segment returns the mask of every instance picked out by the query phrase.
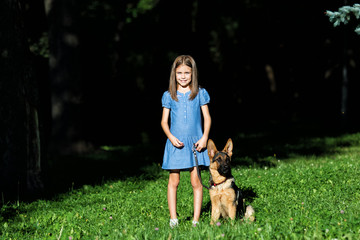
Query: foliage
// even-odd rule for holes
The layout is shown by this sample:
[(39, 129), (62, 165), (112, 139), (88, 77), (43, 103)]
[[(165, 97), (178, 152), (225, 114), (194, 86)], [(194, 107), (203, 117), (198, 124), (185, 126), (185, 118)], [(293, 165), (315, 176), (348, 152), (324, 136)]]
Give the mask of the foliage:
[(36, 55), (41, 56), (44, 58), (49, 58), (49, 43), (48, 34), (47, 32), (43, 32), (43, 33), (39, 39), (38, 38), (37, 42), (32, 42), (30, 38), (28, 41), (29, 41), (29, 47), (30, 51)]
[[(288, 154), (287, 159), (278, 154), (267, 157), (270, 166), (251, 166), (247, 167), (233, 166), (233, 173), (246, 198), (246, 204), (251, 204), (256, 210), (256, 222), (249, 225), (238, 220), (234, 221), (221, 220), (214, 226), (210, 226), (210, 199), (205, 190), (200, 226), (196, 227), (191, 226), (192, 214), (192, 191), (188, 172), (182, 173), (178, 196), (178, 213), (181, 226), (171, 230), (168, 225), (169, 220), (166, 197), (167, 179), (167, 172), (161, 170), (159, 165), (146, 166), (146, 170), (150, 176), (154, 172), (154, 177), (145, 176), (131, 177), (126, 180), (111, 181), (95, 186), (85, 185), (80, 189), (74, 190), (50, 200), (40, 200), (30, 203), (20, 203), (20, 205), (6, 205), (1, 208), (0, 223), (0, 238), (7, 239), (355, 239), (360, 237), (360, 185), (358, 178), (360, 171), (359, 163), (360, 133), (337, 137), (315, 138), (308, 142), (308, 145), (326, 145), (328, 151), (318, 155), (300, 155)], [(291, 151), (297, 147), (290, 144), (285, 147)], [(208, 173), (204, 173), (203, 179), (208, 179)], [(236, 161), (242, 161), (238, 157)]]
[[(334, 26), (335, 27), (340, 25), (340, 23), (348, 24), (351, 19), (353, 16), (358, 20), (360, 17), (360, 4), (355, 4), (352, 6), (344, 6), (340, 8), (339, 8), (337, 12), (327, 11), (326, 14), (329, 18), (330, 22), (332, 22)], [(359, 23), (355, 29), (355, 31), (359, 36), (360, 34), (360, 25)]]
[(128, 4), (127, 11), (127, 12), (129, 15), (126, 20), (127, 23), (133, 22), (131, 21), (136, 18), (141, 14), (145, 14), (144, 13), (151, 10), (156, 6), (159, 1), (160, 0), (140, 0), (135, 7), (133, 4)]

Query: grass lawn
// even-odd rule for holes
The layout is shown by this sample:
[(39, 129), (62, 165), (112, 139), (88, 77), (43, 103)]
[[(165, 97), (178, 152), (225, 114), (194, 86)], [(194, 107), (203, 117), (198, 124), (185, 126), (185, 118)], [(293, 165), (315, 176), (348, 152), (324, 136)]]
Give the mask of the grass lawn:
[[(233, 138), (235, 145), (235, 152), (233, 158), (233, 174), (246, 199), (246, 204), (251, 204), (256, 212), (256, 221), (251, 224), (244, 223), (238, 219), (234, 221), (220, 220), (215, 226), (210, 226), (210, 201), (208, 191), (204, 189), (203, 209), (199, 227), (191, 226), (193, 199), (189, 173), (185, 172), (181, 174), (181, 180), (178, 192), (178, 211), (180, 226), (170, 230), (166, 194), (168, 173), (162, 170), (159, 164), (150, 164), (143, 167), (141, 173), (123, 178), (103, 181), (98, 184), (83, 184), (77, 188), (73, 188), (50, 199), (6, 204), (1, 208), (0, 223), (0, 239), (360, 239), (360, 133), (344, 134), (346, 135), (300, 138), (293, 138), (289, 141), (267, 138), (266, 135), (251, 135), (243, 134)], [(203, 179), (208, 179), (209, 173), (203, 171)], [(215, 139), (218, 148), (223, 148), (222, 143), (217, 143)], [(106, 149), (107, 155), (112, 149)], [(220, 139), (225, 143), (227, 139)]]

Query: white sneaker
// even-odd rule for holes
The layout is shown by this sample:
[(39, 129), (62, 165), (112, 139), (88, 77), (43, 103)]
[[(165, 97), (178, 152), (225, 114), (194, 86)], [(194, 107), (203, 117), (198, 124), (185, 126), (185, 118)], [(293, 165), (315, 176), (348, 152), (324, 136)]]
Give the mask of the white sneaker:
[(192, 222), (193, 227), (195, 227), (199, 225), (199, 222), (194, 220)]
[(178, 219), (170, 219), (170, 220), (169, 224), (171, 228), (177, 227), (179, 224), (178, 223)]

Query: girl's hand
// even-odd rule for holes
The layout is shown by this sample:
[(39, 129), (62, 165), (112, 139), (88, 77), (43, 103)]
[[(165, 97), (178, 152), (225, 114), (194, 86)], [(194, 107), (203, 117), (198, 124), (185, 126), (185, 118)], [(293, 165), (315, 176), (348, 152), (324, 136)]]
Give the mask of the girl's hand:
[(170, 136), (172, 137), (169, 137), (169, 139), (173, 145), (174, 146), (178, 148), (180, 148), (184, 146), (184, 143), (179, 140), (174, 136)]
[(199, 152), (206, 148), (207, 144), (207, 138), (203, 137), (200, 139), (200, 140), (195, 143), (196, 149), (198, 152)]

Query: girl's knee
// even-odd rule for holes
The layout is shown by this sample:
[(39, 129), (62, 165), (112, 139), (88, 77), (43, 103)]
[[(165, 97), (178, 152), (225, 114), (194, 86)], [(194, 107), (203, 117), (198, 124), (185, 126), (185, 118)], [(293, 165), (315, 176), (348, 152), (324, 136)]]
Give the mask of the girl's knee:
[(169, 178), (168, 186), (172, 188), (177, 188), (179, 184), (180, 180), (180, 176), (179, 172), (171, 172)]
[(196, 168), (192, 168), (194, 169), (191, 172), (191, 182), (193, 189), (202, 189), (202, 187), (203, 187), (201, 182), (197, 173), (197, 169)]
[(195, 178), (191, 179), (192, 188), (195, 189), (202, 189), (203, 187), (199, 179), (200, 178)]
[(169, 179), (168, 186), (172, 188), (177, 188), (179, 184), (179, 180), (175, 179)]
[(202, 190), (203, 188), (202, 184), (200, 183), (201, 184), (197, 183), (196, 184), (192, 184), (192, 188), (195, 190)]

